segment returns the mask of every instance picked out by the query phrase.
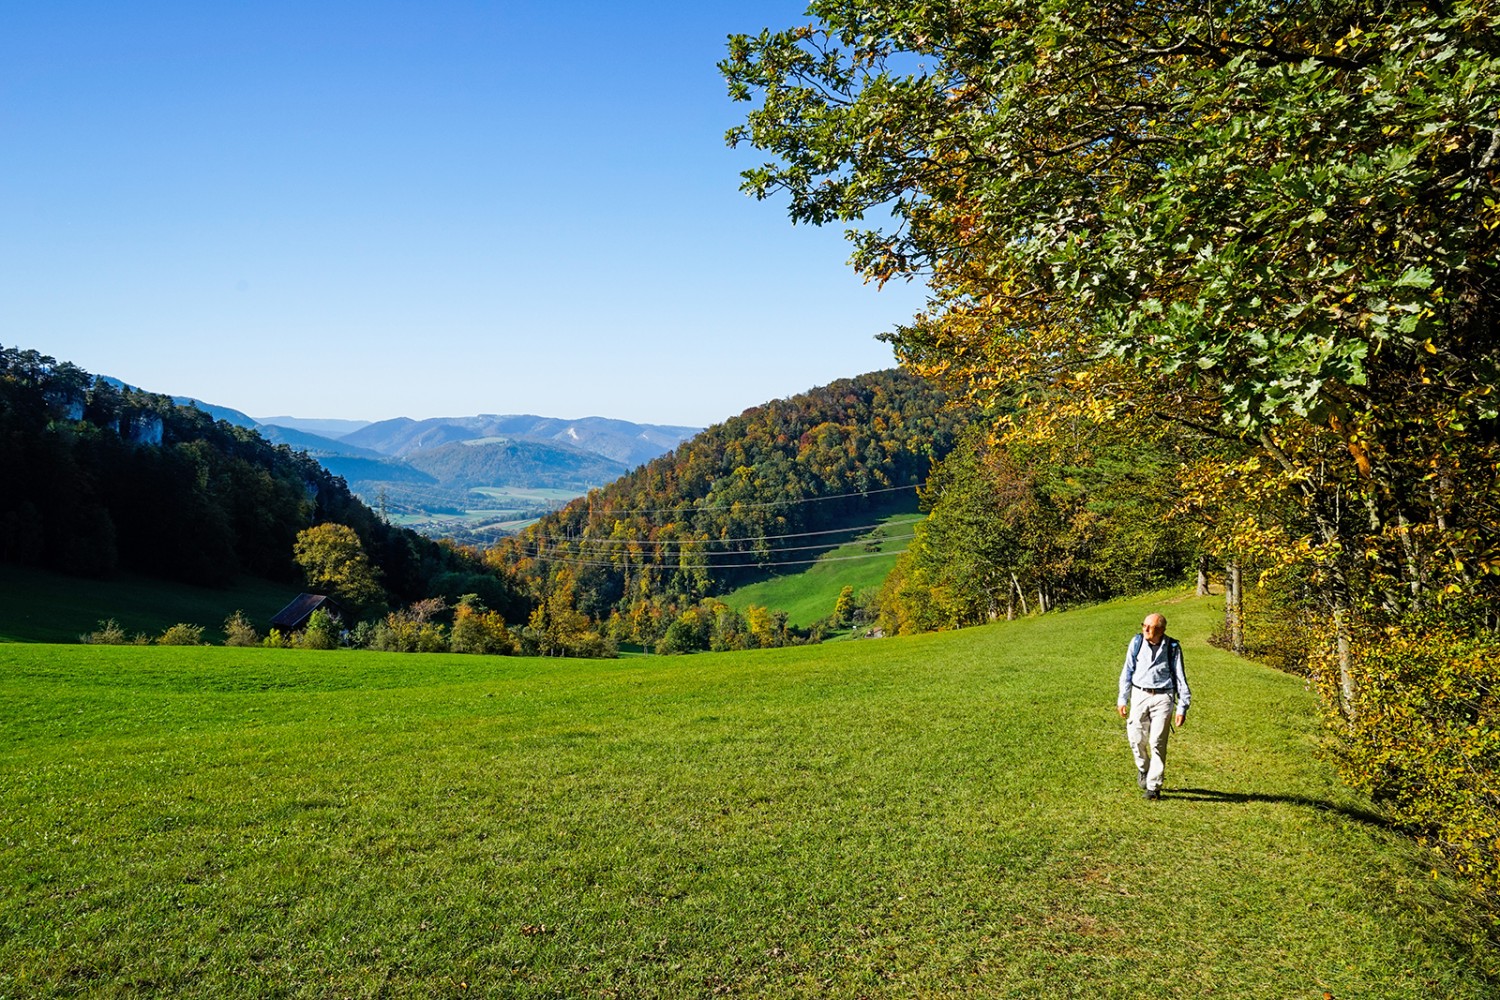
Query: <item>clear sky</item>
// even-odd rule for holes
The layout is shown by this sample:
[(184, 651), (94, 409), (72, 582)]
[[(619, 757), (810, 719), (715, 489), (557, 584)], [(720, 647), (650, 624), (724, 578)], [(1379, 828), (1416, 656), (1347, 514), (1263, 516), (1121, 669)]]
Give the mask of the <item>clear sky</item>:
[(908, 319), (922, 300), (917, 286), (867, 287), (849, 270), (841, 233), (790, 225), (783, 204), (740, 194), (738, 172), (760, 157), (725, 147), (722, 136), (748, 106), (731, 103), (716, 69), (727, 34), (801, 22), (803, 3), (792, 0), (670, 0), (666, 2), (262, 2), (13, 0), (0, 6), (0, 343), (36, 350), (155, 391), (191, 395), (252, 414), (368, 419), (497, 413), (616, 417), (647, 423), (709, 425), (764, 401), (894, 363), (876, 334)]

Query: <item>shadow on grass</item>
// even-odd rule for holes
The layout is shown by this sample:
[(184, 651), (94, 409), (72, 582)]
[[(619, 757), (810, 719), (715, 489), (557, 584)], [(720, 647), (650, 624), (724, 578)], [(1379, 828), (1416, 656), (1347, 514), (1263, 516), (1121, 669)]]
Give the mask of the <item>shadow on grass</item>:
[(1311, 808), (1319, 811), (1335, 813), (1364, 824), (1393, 832), (1397, 828), (1386, 818), (1369, 810), (1338, 805), (1329, 801), (1294, 795), (1279, 795), (1251, 792), (1229, 792), (1199, 788), (1183, 788), (1179, 789), (1164, 789), (1162, 797), (1212, 802), (1223, 802), (1239, 804), (1255, 802), (1280, 803)]

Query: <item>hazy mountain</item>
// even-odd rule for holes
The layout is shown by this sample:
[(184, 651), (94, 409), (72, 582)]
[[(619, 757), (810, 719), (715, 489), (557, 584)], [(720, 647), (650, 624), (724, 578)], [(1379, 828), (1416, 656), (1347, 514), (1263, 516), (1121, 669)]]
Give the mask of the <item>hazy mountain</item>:
[(327, 471), (343, 478), (358, 495), (371, 503), (383, 484), (401, 483), (409, 486), (438, 485), (438, 479), (400, 459), (382, 456), (368, 457), (338, 454), (313, 455)]
[(458, 442), (411, 451), (404, 457), (407, 464), (432, 476), (447, 487), (518, 486), (584, 490), (609, 482), (630, 471), (624, 464), (581, 449), (543, 442), (501, 439)]
[(232, 408), (210, 404), (192, 397), (180, 396), (172, 396), (173, 402), (178, 405), (194, 407), (208, 414), (217, 420), (223, 420), (233, 425), (253, 429), (259, 426), (255, 420), (242, 412)]
[(475, 524), (511, 525), (527, 521), (592, 488), (599, 487), (668, 452), (698, 432), (699, 428), (640, 424), (597, 416), (571, 420), (530, 415), (483, 415), (416, 420), (404, 417), (376, 422), (330, 418), (301, 418), (285, 415), (255, 419), (238, 410), (179, 395), (177, 404), (193, 406), (218, 420), (257, 431), (264, 439), (306, 453), (363, 500), (391, 512), (426, 534), (476, 539)]
[(485, 415), (466, 417), (433, 418), (422, 420), (399, 418), (376, 422), (345, 436), (340, 440), (386, 454), (407, 457), (414, 452), (466, 441), (501, 438), (513, 440), (554, 443), (594, 453), (631, 468), (656, 458), (698, 432), (698, 428), (664, 425), (649, 425), (598, 417), (569, 420), (528, 415)]
[(330, 439), (337, 439), (369, 425), (371, 421), (361, 420), (326, 418), (301, 418), (290, 416), (273, 416), (255, 418), (260, 424), (279, 427), (308, 433)]
[(257, 428), (266, 439), (278, 444), (285, 444), (296, 450), (304, 450), (313, 456), (320, 458), (334, 456), (355, 457), (384, 460), (389, 457), (376, 451), (316, 434), (273, 424), (260, 424)]

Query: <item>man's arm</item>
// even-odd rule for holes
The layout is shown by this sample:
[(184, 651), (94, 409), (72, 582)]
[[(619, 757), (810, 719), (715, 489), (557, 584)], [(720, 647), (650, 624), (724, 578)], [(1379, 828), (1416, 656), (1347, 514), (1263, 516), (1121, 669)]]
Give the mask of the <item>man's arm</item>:
[(1175, 682), (1178, 696), (1174, 721), (1176, 726), (1181, 727), (1185, 725), (1186, 714), (1191, 700), (1190, 690), (1187, 681), (1183, 656), (1180, 643), (1174, 642), (1173, 650), (1175, 654), (1173, 665)]
[(1127, 716), (1130, 691), (1135, 663), (1136, 640), (1132, 639), (1128, 646), (1118, 685), (1117, 712), (1122, 718)]

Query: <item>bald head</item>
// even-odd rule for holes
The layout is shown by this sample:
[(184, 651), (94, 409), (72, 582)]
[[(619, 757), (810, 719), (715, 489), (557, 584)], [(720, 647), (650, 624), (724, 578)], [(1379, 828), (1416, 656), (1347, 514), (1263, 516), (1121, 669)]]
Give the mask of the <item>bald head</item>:
[(1143, 618), (1142, 633), (1146, 639), (1154, 645), (1160, 641), (1164, 635), (1167, 623), (1166, 618), (1159, 613), (1152, 613)]

